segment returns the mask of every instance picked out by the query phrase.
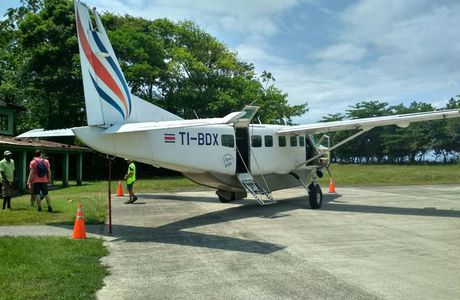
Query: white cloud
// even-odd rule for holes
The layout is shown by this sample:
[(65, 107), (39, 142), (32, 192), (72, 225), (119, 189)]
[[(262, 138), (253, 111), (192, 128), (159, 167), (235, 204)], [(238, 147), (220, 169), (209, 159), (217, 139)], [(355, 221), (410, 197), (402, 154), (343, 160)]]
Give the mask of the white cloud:
[(253, 1), (239, 0), (228, 1), (186, 0), (156, 0), (152, 1), (134, 0), (95, 0), (90, 4), (97, 6), (100, 10), (115, 11), (121, 14), (129, 14), (150, 19), (161, 18), (166, 17), (175, 20), (179, 20), (190, 19), (198, 21), (199, 24), (212, 32), (269, 36), (278, 33), (277, 20), (282, 13), (297, 5), (298, 0), (257, 0)]
[(259, 70), (261, 71), (265, 70), (269, 71), (269, 69), (263, 67), (269, 67), (279, 65), (289, 64), (289, 61), (281, 57), (273, 55), (269, 53), (259, 44), (248, 43), (246, 44), (242, 44), (237, 47), (237, 52), (239, 57), (248, 62), (254, 63)]
[(366, 53), (366, 49), (363, 47), (348, 43), (343, 43), (341, 44), (337, 44), (329, 46), (324, 49), (315, 52), (312, 56), (315, 58), (323, 60), (330, 60), (356, 62), (362, 59)]
[(428, 1), (372, 1), (362, 0), (352, 5), (341, 14), (343, 28), (333, 33), (338, 37), (334, 43), (316, 51), (311, 55), (319, 59), (315, 63), (298, 65), (295, 72), (292, 68), (276, 68), (271, 70), (278, 81), (289, 93), (292, 103), (301, 103), (306, 96), (309, 100), (311, 118), (315, 119), (330, 112), (343, 112), (346, 107), (359, 101), (372, 100), (386, 101), (395, 104), (403, 102), (418, 101), (429, 102), (439, 107), (445, 105), (448, 98), (460, 93), (460, 61), (458, 19), (460, 12), (460, 3), (444, 1), (435, 3)]

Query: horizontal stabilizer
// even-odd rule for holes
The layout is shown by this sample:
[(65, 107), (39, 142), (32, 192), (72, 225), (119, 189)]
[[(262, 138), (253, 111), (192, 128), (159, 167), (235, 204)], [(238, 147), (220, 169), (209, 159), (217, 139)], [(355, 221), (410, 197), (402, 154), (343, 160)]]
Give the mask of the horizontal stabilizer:
[(177, 128), (200, 126), (223, 124), (230, 124), (236, 121), (246, 113), (244, 112), (233, 112), (222, 118), (197, 119), (191, 120), (166, 121), (154, 122), (145, 122), (133, 123), (117, 124), (113, 125), (106, 129), (103, 133), (108, 134), (123, 133), (155, 130)]
[(56, 137), (71, 136), (75, 136), (74, 132), (70, 129), (66, 129), (48, 130), (44, 130), (42, 127), (41, 129), (37, 129), (31, 130), (20, 135), (15, 138), (21, 139), (19, 138), (30, 138), (49, 137)]
[(444, 110), (442, 111), (427, 112), (396, 115), (391, 115), (387, 116), (356, 119), (320, 123), (301, 125), (283, 127), (276, 133), (280, 135), (311, 134), (350, 130), (368, 130), (375, 127), (391, 125), (397, 125), (403, 128), (407, 127), (411, 122), (417, 122), (442, 119), (460, 117), (460, 110)]

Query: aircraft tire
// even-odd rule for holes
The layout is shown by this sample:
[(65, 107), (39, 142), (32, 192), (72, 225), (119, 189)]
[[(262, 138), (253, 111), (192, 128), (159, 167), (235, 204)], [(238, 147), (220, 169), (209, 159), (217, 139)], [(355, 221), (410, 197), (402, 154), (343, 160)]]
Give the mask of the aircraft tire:
[(220, 201), (220, 202), (225, 203), (227, 203), (232, 201), (234, 201), (230, 199), (230, 200), (227, 199), (219, 195), (218, 196), (218, 197)]
[(323, 198), (321, 187), (317, 184), (311, 183), (309, 186), (309, 199), (310, 205), (312, 209), (318, 209), (321, 207)]
[(228, 203), (236, 200), (236, 194), (235, 192), (231, 192), (231, 196), (230, 199), (227, 199), (222, 196), (218, 194), (217, 193), (219, 200), (223, 203)]

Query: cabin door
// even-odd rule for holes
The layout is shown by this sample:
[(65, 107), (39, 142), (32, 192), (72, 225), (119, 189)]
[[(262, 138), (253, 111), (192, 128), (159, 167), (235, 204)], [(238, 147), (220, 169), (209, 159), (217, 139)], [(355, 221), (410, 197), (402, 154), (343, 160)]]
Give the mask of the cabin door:
[(236, 155), (237, 157), (236, 172), (237, 174), (244, 173), (250, 173), (250, 146), (249, 125), (252, 119), (255, 115), (259, 107), (255, 106), (245, 106), (242, 112), (245, 112), (234, 123), (235, 133), (236, 147), (237, 151)]
[(236, 127), (235, 130), (235, 135), (237, 152), (236, 155), (237, 156), (236, 163), (236, 173), (250, 173), (250, 160), (249, 155), (250, 151), (249, 146), (249, 127)]

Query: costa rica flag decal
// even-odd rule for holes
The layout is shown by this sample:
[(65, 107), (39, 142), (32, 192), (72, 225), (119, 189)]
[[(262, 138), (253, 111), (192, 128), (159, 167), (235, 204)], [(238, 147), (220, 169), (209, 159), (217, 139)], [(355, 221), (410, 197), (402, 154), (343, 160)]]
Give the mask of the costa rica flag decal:
[(172, 134), (166, 133), (164, 135), (164, 142), (167, 143), (175, 143), (176, 138), (175, 135), (176, 134)]

